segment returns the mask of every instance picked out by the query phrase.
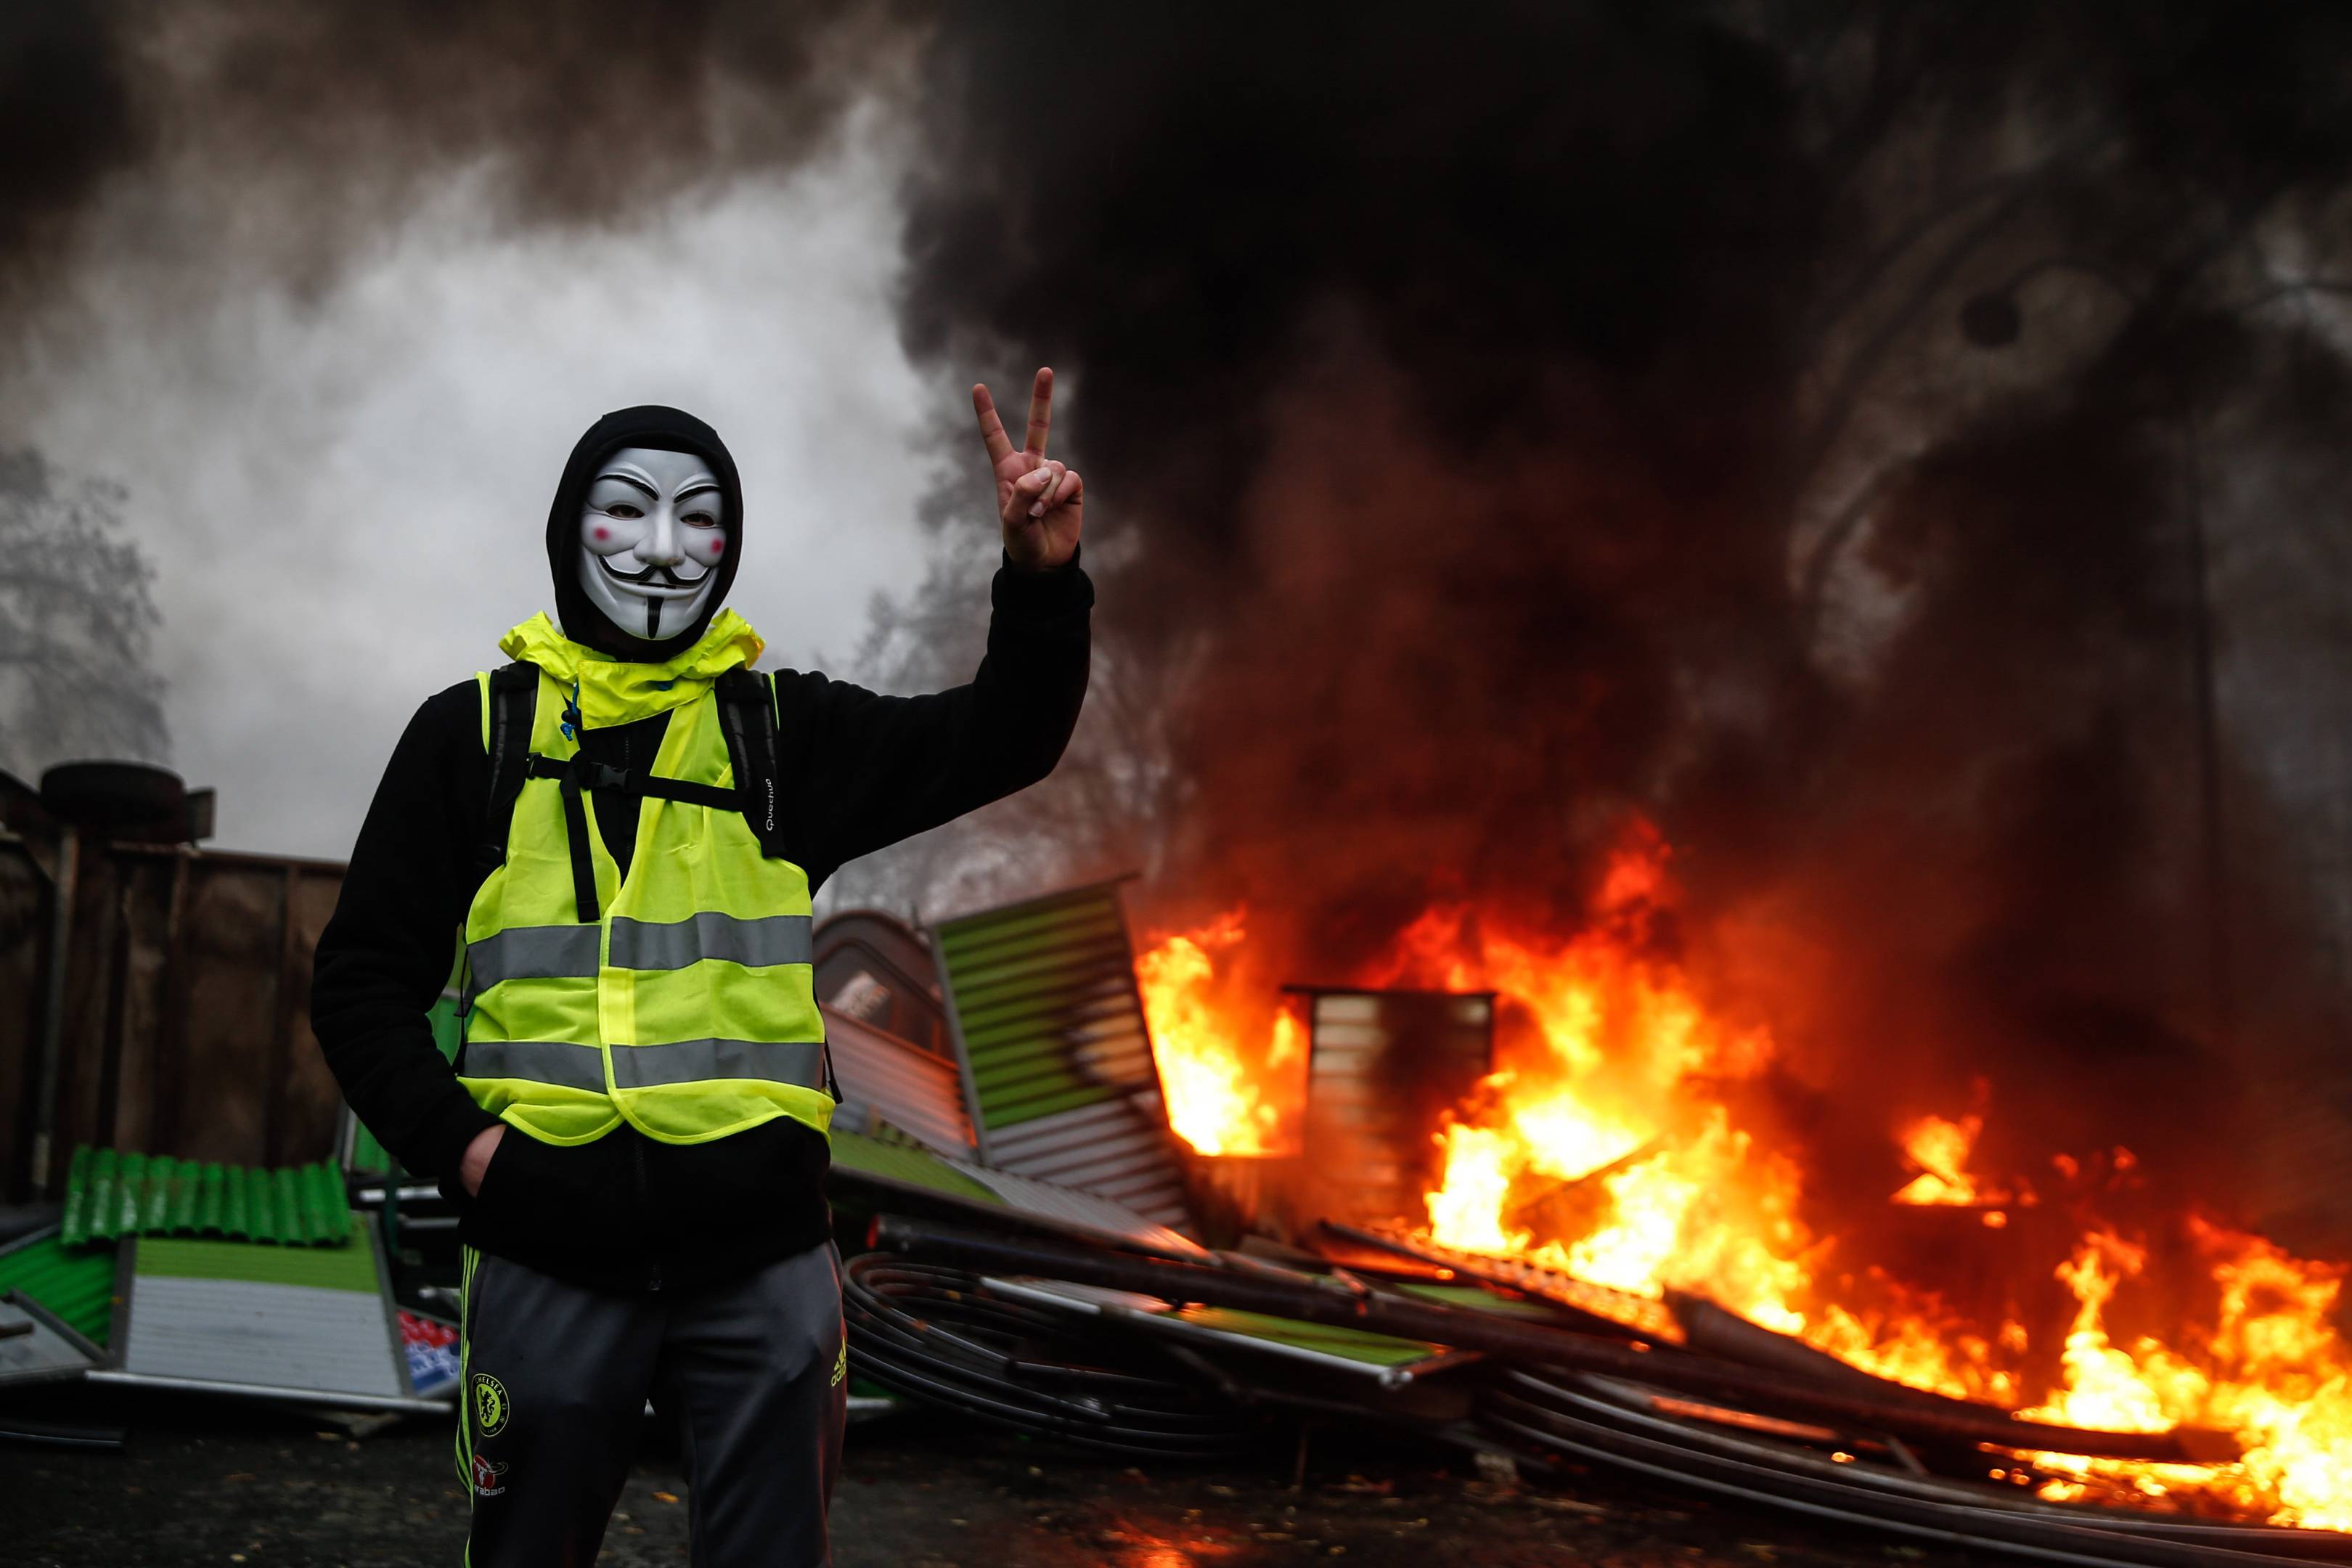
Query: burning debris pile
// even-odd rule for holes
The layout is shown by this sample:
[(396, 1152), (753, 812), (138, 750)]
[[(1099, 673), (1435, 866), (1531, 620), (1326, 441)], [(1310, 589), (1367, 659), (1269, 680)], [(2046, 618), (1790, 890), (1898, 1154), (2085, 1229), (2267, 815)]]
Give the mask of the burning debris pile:
[[(1069, 375), (1090, 481), (1122, 498), (1101, 550), (1104, 698), (1037, 816), (1076, 864), (1150, 867), (1139, 984), (1204, 1231), (1277, 1238), (1320, 1290), (1389, 1296), (1417, 1274), (1629, 1353), (1506, 1347), (1450, 1320), (1394, 1331), (1483, 1356), (1459, 1429), (1527, 1457), (1605, 1458), (1782, 1503), (1971, 1532), (1990, 1516), (2133, 1535), (2073, 1546), (2090, 1558), (2336, 1550), (2352, 1521), (2352, 1366), (2337, 1322), (2352, 1218), (2341, 1196), (2345, 905), (2327, 886), (2309, 735), (2340, 729), (2339, 649), (2312, 635), (2258, 674), (2254, 628), (2342, 594), (2311, 542), (2337, 530), (2352, 378), (2340, 345), (2347, 36), (2341, 9), (2061, 5), (2014, 14), (1967, 6), (1496, 8), (1444, 34), (1269, 17), (1238, 74), (1216, 26), (1085, 26), (1063, 36), (1086, 139), (1021, 115), (1009, 41), (951, 25), (923, 65), (940, 162), (912, 183), (908, 338), (919, 353), (1021, 342)], [(1102, 1274), (1090, 1288), (1286, 1316), (1194, 1275)]]
[[(1742, 972), (1695, 936), (1663, 838), (1636, 823), (1601, 868), (1588, 903), (1551, 926), (1449, 901), (1422, 910), (1345, 985), (1276, 984), (1243, 910), (1130, 950), (1117, 882), (1076, 889), (936, 925), (929, 977), (910, 931), (886, 985), (864, 946), (819, 961), (828, 991), (883, 1016), (876, 987), (937, 995), (967, 1117), (908, 1069), (924, 1048), (835, 1012), (835, 1047), (849, 1092), (836, 1127), (835, 1204), (871, 1244), (845, 1274), (852, 1367), (870, 1389), (960, 1418), (1121, 1458), (1161, 1461), (1280, 1454), (1305, 1415), (1339, 1412), (1549, 1474), (1601, 1464), (1726, 1497), (1983, 1549), (2122, 1565), (2352, 1557), (2352, 1359), (2335, 1325), (2344, 1267), (2303, 1259), (2158, 1182), (2127, 1147), (2080, 1148), (2015, 1159), (1992, 1079), (1969, 1102), (1872, 1127), (1837, 1119), (1723, 977)], [(1166, 1188), (1165, 1144), (1190, 1144), (1181, 1196)], [(1154, 1072), (1137, 1078), (1134, 1045), (1148, 1036)]]
[[(1503, 8), (1439, 39), (1273, 21), (1241, 80), (1221, 73), (1214, 30), (1079, 28), (1067, 40), (1096, 138), (1068, 139), (1018, 114), (1000, 42), (951, 30), (929, 64), (946, 164), (916, 184), (909, 342), (1035, 344), (1079, 389), (1070, 422), (1125, 531), (1101, 567), (1110, 701), (1086, 778), (1160, 780), (1110, 860), (1152, 867), (1139, 984), (1201, 1209), (1320, 1252), (1332, 1224), (1668, 1346), (1701, 1304), (1842, 1371), (2057, 1426), (2227, 1436), (2228, 1457), (1839, 1445), (1868, 1435), (1768, 1402), (1749, 1416), (1811, 1426), (1858, 1466), (1912, 1461), (1981, 1497), (2324, 1531), (2352, 1526), (2352, 1425), (2338, 1308), (2352, 1219), (2341, 1197), (2345, 910), (2295, 774), (2341, 715), (2316, 635), (2256, 673), (2254, 629), (2343, 590), (2308, 548), (2340, 499), (2347, 387), (2340, 298), (2347, 37), (2341, 10), (2063, 5), (2036, 8)], [(1486, 1010), (1488, 1056), (1470, 1062), (1443, 997)], [(1404, 79), (1477, 82), (1475, 94), (1394, 91)]]
[[(1261, 1215), (1310, 1247), (1336, 1234), (1561, 1310), (1594, 1331), (1685, 1353), (1725, 1353), (1725, 1325), (1738, 1325), (1736, 1361), (1769, 1343), (1767, 1365), (1901, 1405), (1892, 1385), (2021, 1422), (2109, 1434), (2105, 1446), (1923, 1437), (1864, 1454), (1862, 1426), (1759, 1391), (1712, 1390), (1725, 1406), (1682, 1415), (1748, 1430), (1747, 1442), (1826, 1446), (1850, 1478), (1876, 1464), (1967, 1481), (1987, 1497), (2136, 1510), (2167, 1518), (2337, 1530), (2352, 1526), (2352, 1353), (2336, 1327), (2346, 1266), (2301, 1258), (2194, 1203), (2175, 1205), (2129, 1147), (2048, 1149), (2034, 1160), (1988, 1161), (2002, 1110), (1999, 1089), (1980, 1080), (1975, 1102), (1873, 1127), (1822, 1121), (1768, 1029), (1745, 1020), (1720, 981), (1687, 966), (1667, 847), (1640, 827), (1609, 861), (1586, 911), (1550, 929), (1449, 901), (1424, 910), (1356, 978), (1365, 985), (1495, 995), (1495, 1058), (1469, 1093), (1416, 1108), (1433, 1175), (1417, 1204), (1388, 1211), (1332, 1201), (1328, 1173), (1286, 1163), (1314, 1122), (1319, 1037), (1304, 1052), (1218, 981), (1240, 962), (1244, 915), (1160, 941), (1138, 963), (1176, 1129), (1192, 1140), (1209, 1180), (1255, 1160)], [(1524, 1439), (1558, 1437), (1565, 1394), (1512, 1373), (1497, 1394)], [(1286, 1194), (1313, 1191), (1320, 1206), (1299, 1208)]]

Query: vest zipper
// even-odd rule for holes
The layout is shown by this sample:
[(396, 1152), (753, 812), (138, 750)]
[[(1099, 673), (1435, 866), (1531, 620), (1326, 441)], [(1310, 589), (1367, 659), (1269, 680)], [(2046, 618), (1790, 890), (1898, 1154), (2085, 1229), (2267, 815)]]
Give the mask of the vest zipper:
[[(640, 1234), (651, 1240), (656, 1235), (653, 1212), (644, 1155), (645, 1139), (640, 1132), (632, 1139), (632, 1152), (638, 1208), (642, 1223)], [(654, 1293), (663, 1289), (659, 1257), (656, 1253), (652, 1258), (647, 1289)]]

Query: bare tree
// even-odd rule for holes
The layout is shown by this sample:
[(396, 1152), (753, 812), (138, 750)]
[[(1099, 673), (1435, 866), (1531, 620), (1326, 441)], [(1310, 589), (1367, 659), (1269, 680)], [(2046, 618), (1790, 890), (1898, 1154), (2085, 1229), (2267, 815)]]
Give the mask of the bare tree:
[(28, 779), (47, 765), (68, 758), (103, 756), (159, 760), (168, 753), (161, 681), (150, 666), (151, 645), (159, 616), (152, 592), (153, 570), (137, 545), (121, 534), (123, 489), (103, 480), (61, 477), (37, 450), (26, 447), (0, 458), (0, 765)]

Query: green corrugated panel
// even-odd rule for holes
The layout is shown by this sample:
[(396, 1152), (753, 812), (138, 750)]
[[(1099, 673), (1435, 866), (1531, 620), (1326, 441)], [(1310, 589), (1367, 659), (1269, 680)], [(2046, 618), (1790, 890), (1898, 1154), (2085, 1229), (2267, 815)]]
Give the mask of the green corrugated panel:
[(1003, 1198), (921, 1148), (880, 1141), (838, 1129), (832, 1133), (832, 1160), (835, 1166), (866, 1176), (919, 1187), (996, 1207), (1005, 1207)]
[[(146, 1157), (133, 1151), (121, 1156), (110, 1194), (102, 1190), (91, 1205), (94, 1234), (110, 1237), (136, 1231), (140, 1224), (141, 1191), (147, 1178)], [(159, 1167), (159, 1176), (167, 1183), (173, 1171), (169, 1164)], [(98, 1229), (98, 1216), (103, 1217), (104, 1230)]]
[(222, 1170), (222, 1197), (219, 1233), (231, 1237), (248, 1237), (254, 1233), (249, 1191), (239, 1169), (225, 1166)]
[(0, 1294), (18, 1290), (84, 1336), (103, 1348), (110, 1339), (116, 1261), (114, 1247), (68, 1249), (60, 1236), (55, 1233), (0, 1253)]
[(1187, 1221), (1183, 1177), (1160, 1105), (1159, 1079), (1133, 970), (1134, 957), (1115, 880), (940, 922), (930, 932), (984, 1165), (1109, 1198), (1150, 1221), (1181, 1231)]
[(177, 1162), (169, 1156), (159, 1156), (152, 1163), (150, 1181), (142, 1185), (126, 1188), (127, 1193), (134, 1199), (137, 1209), (132, 1228), (142, 1232), (167, 1232), (170, 1227), (170, 1213), (174, 1193), (185, 1190), (187, 1184), (175, 1180)]
[(88, 1194), (87, 1176), (89, 1155), (86, 1149), (76, 1149), (70, 1160), (60, 1224), (61, 1235), (87, 1235), (86, 1205)]
[(305, 1168), (313, 1194), (313, 1202), (323, 1231), (334, 1233), (347, 1232), (352, 1213), (347, 1187), (339, 1172), (327, 1161)]
[(363, 1123), (357, 1126), (349, 1161), (349, 1168), (355, 1173), (383, 1173), (391, 1172), (396, 1163)]
[(1157, 1086), (1132, 977), (1132, 952), (1114, 883), (1105, 883), (940, 923), (932, 931), (983, 1125), (993, 1131)]
[(76, 1150), (69, 1167), (61, 1237), (68, 1247), (113, 1239), (123, 1235), (211, 1235), (289, 1245), (341, 1246), (348, 1239), (350, 1211), (341, 1174), (331, 1163), (271, 1169), (236, 1167), (85, 1147)]
[(199, 1233), (218, 1234), (225, 1228), (227, 1215), (226, 1172), (221, 1166), (211, 1166), (201, 1171), (195, 1227)]

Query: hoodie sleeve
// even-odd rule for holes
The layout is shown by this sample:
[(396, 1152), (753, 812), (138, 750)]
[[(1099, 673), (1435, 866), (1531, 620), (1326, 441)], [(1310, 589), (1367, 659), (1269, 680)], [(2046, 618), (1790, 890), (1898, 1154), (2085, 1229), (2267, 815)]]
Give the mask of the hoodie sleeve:
[(1075, 559), (1064, 567), (1029, 572), (1006, 562), (992, 583), (992, 616), (984, 657), (971, 682), (940, 693), (908, 698), (885, 696), (817, 674), (779, 675), (778, 698), (783, 733), (808, 735), (802, 820), (807, 825), (806, 868), (814, 887), (847, 861), (953, 819), (1044, 779), (1055, 768), (1073, 732), (1087, 686), (1093, 585)]
[(312, 1028), (358, 1120), (413, 1173), (436, 1179), (453, 1174), (467, 1142), (499, 1120), (475, 1104), (433, 1041), (427, 1016), (452, 973), (457, 935), (481, 878), (473, 858), (488, 798), (488, 763), (481, 746), (478, 686), (470, 679), (437, 694), (421, 706), (394, 751), (354, 847), (336, 909), (317, 947), (311, 998)]

